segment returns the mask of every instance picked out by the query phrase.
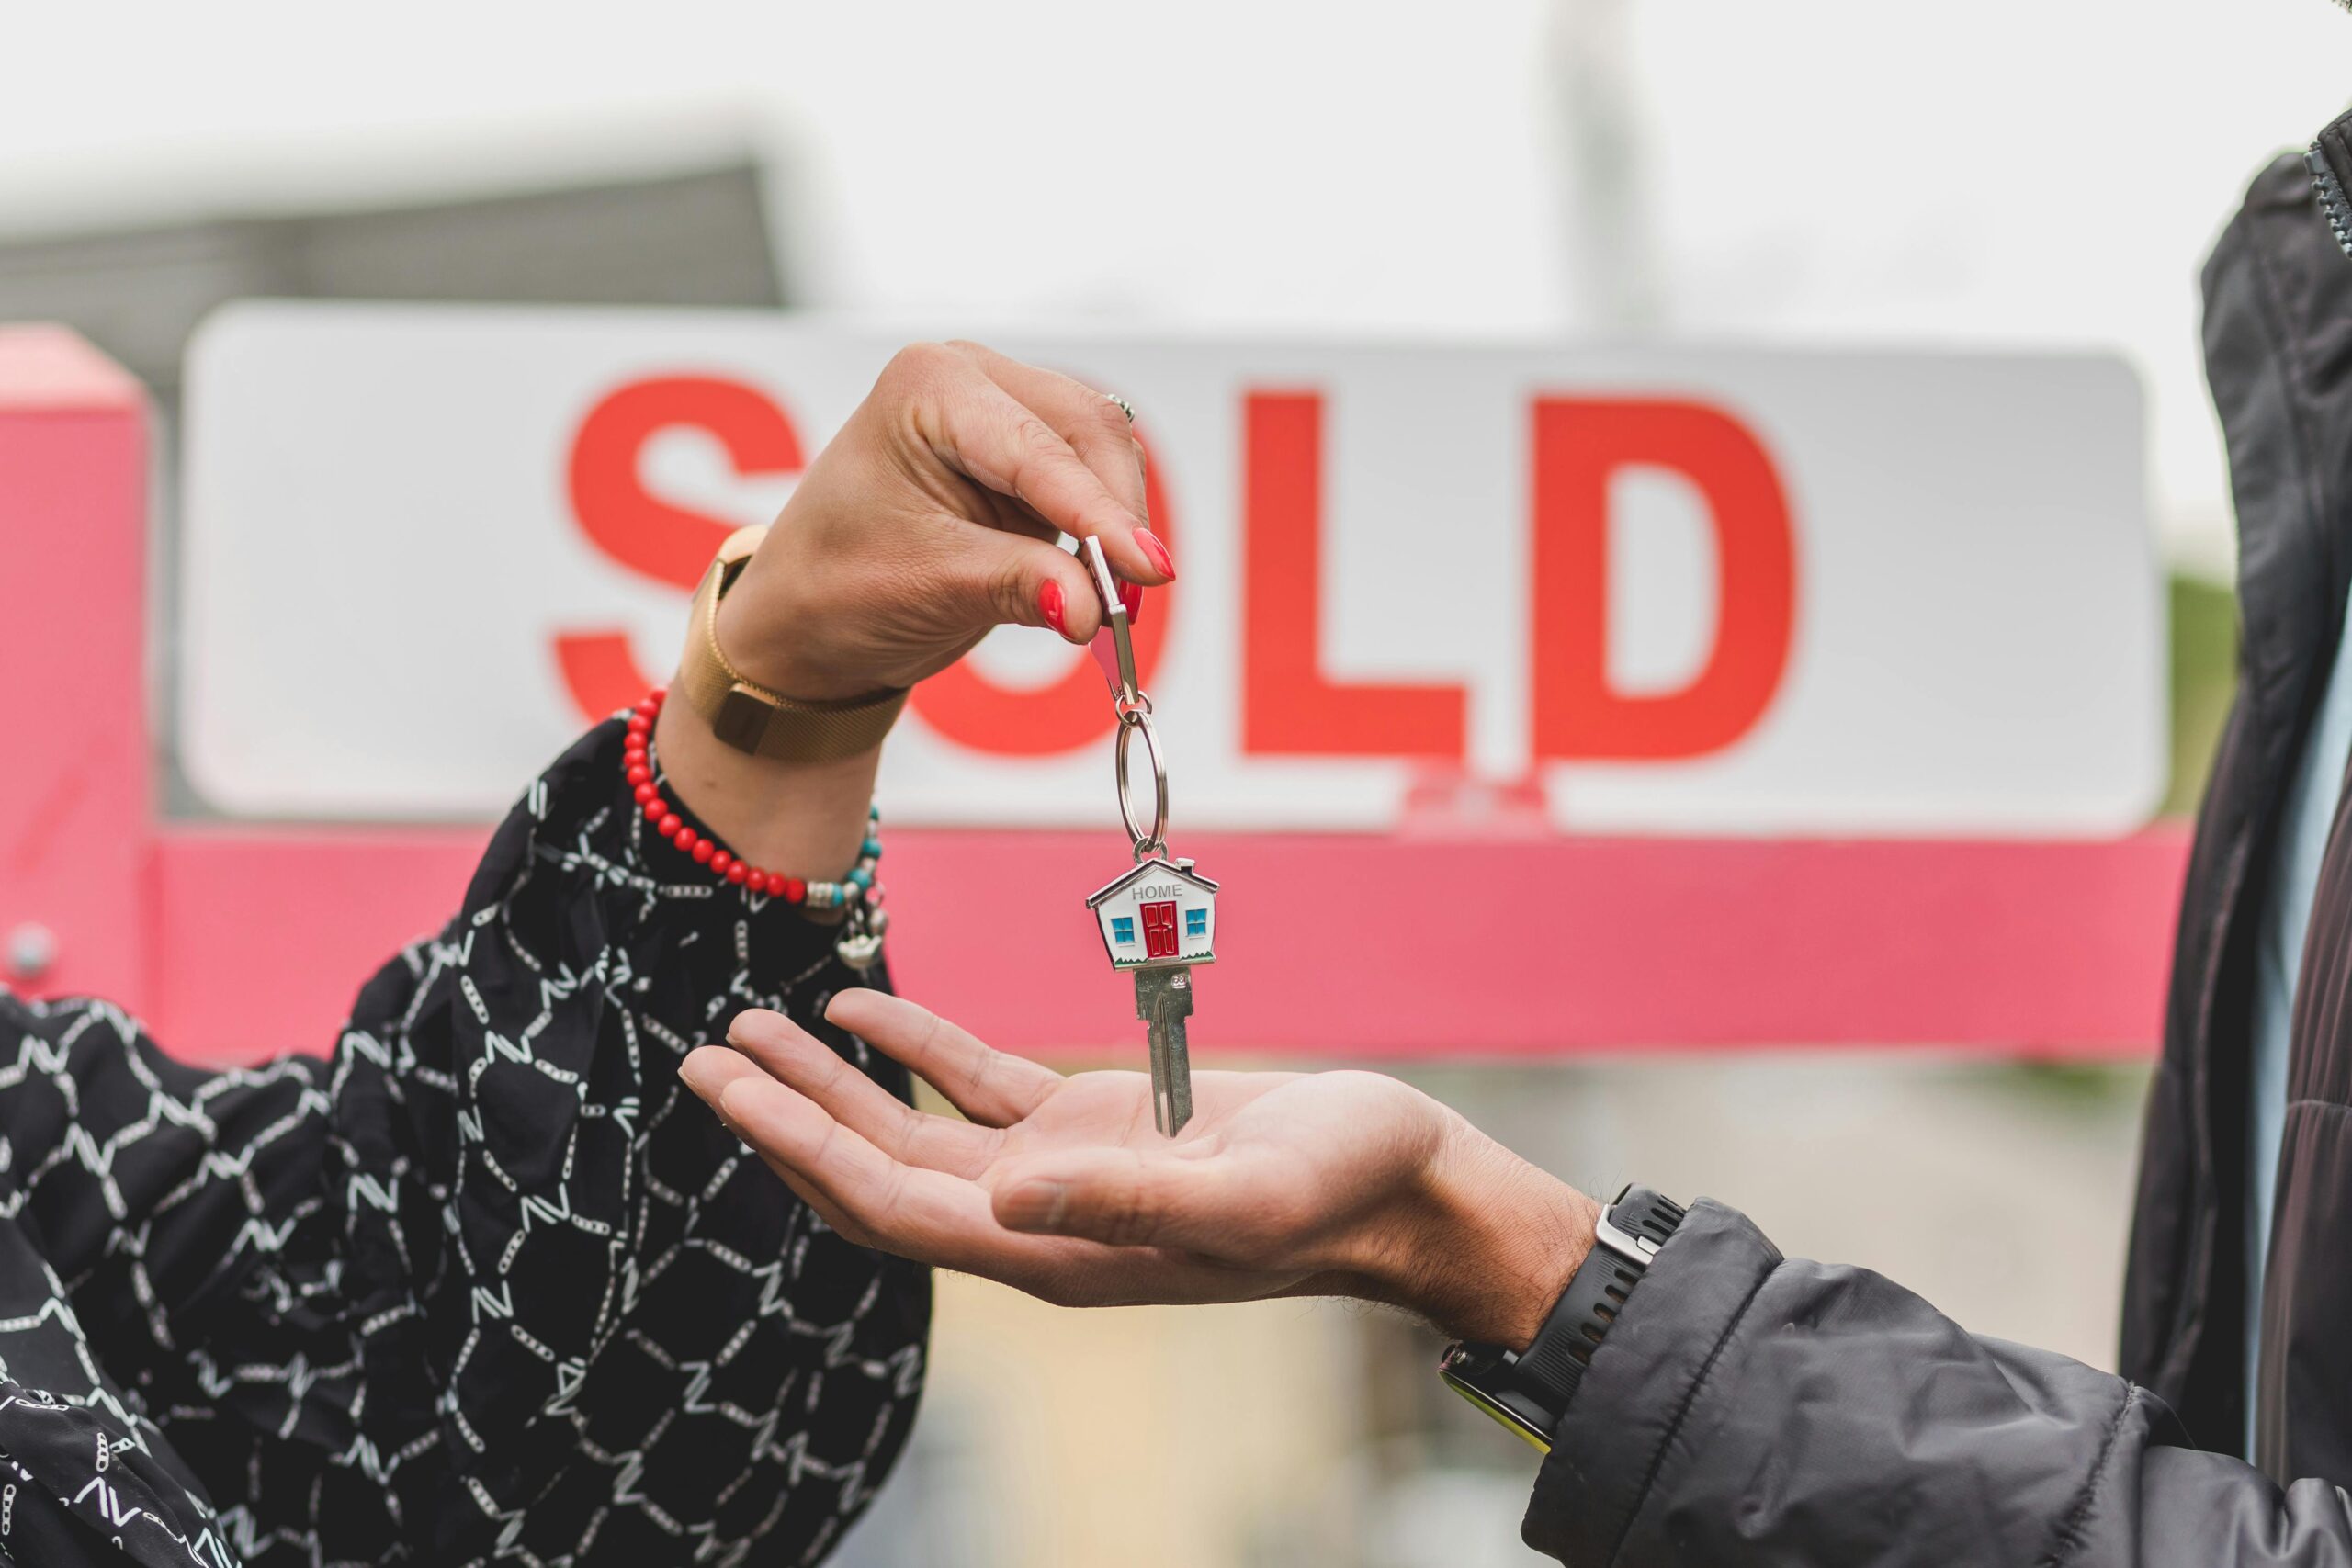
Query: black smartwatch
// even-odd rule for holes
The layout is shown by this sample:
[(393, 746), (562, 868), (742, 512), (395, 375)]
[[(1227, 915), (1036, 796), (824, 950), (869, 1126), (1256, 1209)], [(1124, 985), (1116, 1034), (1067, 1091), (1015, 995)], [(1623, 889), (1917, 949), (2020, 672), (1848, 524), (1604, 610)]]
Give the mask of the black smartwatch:
[(1596, 1223), (1595, 1243), (1528, 1348), (1517, 1353), (1499, 1346), (1458, 1340), (1446, 1348), (1440, 1364), (1440, 1375), (1456, 1393), (1543, 1452), (1549, 1453), (1554, 1434), (1600, 1343), (1657, 1254), (1682, 1222), (1686, 1210), (1648, 1189), (1629, 1185), (1605, 1208)]

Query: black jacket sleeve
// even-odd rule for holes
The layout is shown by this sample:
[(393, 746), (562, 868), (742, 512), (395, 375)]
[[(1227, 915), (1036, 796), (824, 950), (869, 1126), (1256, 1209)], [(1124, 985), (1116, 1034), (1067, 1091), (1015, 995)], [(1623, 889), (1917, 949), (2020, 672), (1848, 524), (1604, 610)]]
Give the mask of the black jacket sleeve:
[[(926, 1270), (853, 1245), (822, 1224), (677, 1080), (678, 1063), (748, 1006), (781, 1009), (902, 1099), (905, 1071), (822, 1020), (833, 991), (888, 979), (847, 967), (830, 928), (721, 881), (651, 831), (624, 779), (622, 727), (596, 727), (533, 784), (491, 840), (455, 918), (395, 957), (362, 987), (333, 1053), (218, 1072), (172, 1059), (119, 1008), (91, 998), (0, 998), (0, 1568), (300, 1568), (323, 1563), (540, 1562), (610, 1568), (684, 1562), (817, 1562), (865, 1508), (907, 1440), (922, 1381), (930, 1298)], [(366, 888), (321, 888), (319, 919)], [(250, 984), (268, 985), (272, 953), (255, 949)]]
[(1664, 1249), (1598, 1351), (1542, 1469), (1522, 1530), (1529, 1544), (1578, 1568), (1642, 1564), (1744, 1568), (1753, 1565), (1923, 1564), (1941, 1568), (2217, 1568), (2352, 1565), (2352, 1512), (2336, 1485), (2310, 1479), (2282, 1490), (2243, 1461), (2193, 1450), (2164, 1403), (2141, 1388), (2064, 1357), (1966, 1333), (1919, 1298), (1871, 1271), (1784, 1258), (1744, 1215), (1702, 1200)]

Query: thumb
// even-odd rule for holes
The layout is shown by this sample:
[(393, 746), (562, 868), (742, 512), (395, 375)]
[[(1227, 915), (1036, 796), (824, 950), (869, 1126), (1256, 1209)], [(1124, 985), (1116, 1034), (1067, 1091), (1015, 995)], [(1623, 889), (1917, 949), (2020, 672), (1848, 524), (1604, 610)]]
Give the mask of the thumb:
[(1092, 637), (1102, 619), (1099, 598), (1085, 566), (1070, 553), (1043, 540), (1001, 530), (971, 530), (955, 568), (963, 591), (974, 600), (977, 612), (993, 622), (1047, 627), (1070, 642), (1082, 645)]
[(1010, 1230), (1080, 1237), (1116, 1246), (1166, 1246), (1216, 1252), (1237, 1239), (1232, 1185), (1216, 1161), (1146, 1154), (1131, 1149), (1107, 1149), (1036, 1157), (1010, 1168), (993, 1189), (992, 1208), (997, 1221)]

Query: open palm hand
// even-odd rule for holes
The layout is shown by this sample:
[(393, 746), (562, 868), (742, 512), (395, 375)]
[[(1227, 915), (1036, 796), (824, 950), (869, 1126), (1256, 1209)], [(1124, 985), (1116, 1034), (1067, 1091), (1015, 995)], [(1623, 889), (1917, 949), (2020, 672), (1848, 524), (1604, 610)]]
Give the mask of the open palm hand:
[(1396, 1080), (1371, 1073), (1201, 1073), (1193, 1078), (1194, 1118), (1174, 1141), (1154, 1130), (1148, 1076), (1121, 1070), (1062, 1076), (1033, 1061), (996, 1051), (917, 1005), (879, 992), (850, 991), (834, 998), (828, 1018), (911, 1068), (967, 1118), (926, 1115), (905, 1105), (776, 1012), (747, 1011), (729, 1030), (737, 1053), (707, 1048), (688, 1060), (687, 1079), (829, 1224), (864, 1245), (995, 1279), (1063, 1304), (1229, 1301), (1297, 1292), (1386, 1296), (1382, 1284), (1418, 1223), (1437, 1219), (1426, 1188), (1440, 1155), (1464, 1123), (1442, 1105)]

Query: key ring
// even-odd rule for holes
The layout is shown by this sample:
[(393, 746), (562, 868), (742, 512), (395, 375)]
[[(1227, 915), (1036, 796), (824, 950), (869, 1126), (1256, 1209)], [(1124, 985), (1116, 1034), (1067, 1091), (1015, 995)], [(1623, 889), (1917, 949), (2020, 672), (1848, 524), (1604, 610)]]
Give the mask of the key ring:
[[(1165, 853), (1169, 809), (1169, 781), (1162, 750), (1147, 708), (1121, 708), (1114, 756), (1114, 766), (1120, 810), (1125, 828), (1134, 842), (1134, 856), (1138, 864), (1148, 856)], [(1140, 827), (1131, 800), (1130, 762), (1130, 739), (1138, 730), (1142, 733), (1153, 774), (1154, 811), (1150, 833), (1147, 835)]]
[[(1122, 819), (1133, 841), (1136, 861), (1165, 852), (1170, 795), (1165, 757), (1151, 721), (1152, 703), (1138, 684), (1127, 615), (1098, 539), (1089, 536), (1080, 547), (1104, 609), (1104, 628), (1110, 636), (1113, 658), (1105, 662), (1104, 672), (1114, 682), (1113, 700), (1119, 724), (1114, 757), (1114, 775)], [(1134, 804), (1130, 765), (1132, 738), (1140, 729), (1153, 773), (1154, 808), (1148, 834), (1140, 824)]]

